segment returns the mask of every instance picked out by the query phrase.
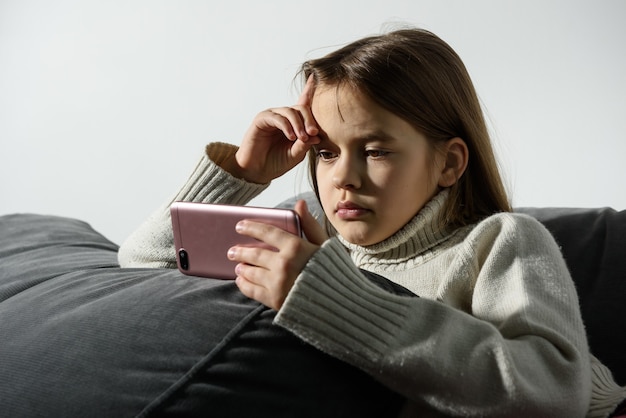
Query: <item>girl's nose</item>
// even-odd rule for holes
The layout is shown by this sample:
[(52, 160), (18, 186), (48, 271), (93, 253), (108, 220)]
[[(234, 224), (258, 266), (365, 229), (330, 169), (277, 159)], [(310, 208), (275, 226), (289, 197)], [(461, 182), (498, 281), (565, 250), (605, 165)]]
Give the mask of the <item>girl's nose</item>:
[(334, 187), (348, 189), (357, 189), (361, 187), (361, 178), (359, 171), (358, 164), (351, 159), (345, 156), (340, 156), (334, 165), (333, 180)]

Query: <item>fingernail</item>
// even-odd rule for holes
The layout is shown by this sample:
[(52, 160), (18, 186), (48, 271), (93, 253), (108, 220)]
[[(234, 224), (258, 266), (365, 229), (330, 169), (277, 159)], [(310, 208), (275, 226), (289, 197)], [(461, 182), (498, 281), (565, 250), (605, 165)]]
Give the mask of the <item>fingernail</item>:
[(236, 224), (235, 229), (237, 232), (241, 232), (242, 231), (244, 227), (243, 222), (242, 223), (241, 221)]
[(228, 251), (227, 256), (229, 259), (233, 259), (235, 257), (236, 251), (234, 248), (230, 248)]

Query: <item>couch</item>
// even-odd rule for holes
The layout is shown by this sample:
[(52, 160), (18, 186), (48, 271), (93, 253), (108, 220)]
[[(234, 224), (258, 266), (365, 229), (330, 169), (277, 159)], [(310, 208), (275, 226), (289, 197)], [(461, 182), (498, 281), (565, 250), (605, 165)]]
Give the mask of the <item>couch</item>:
[[(186, 276), (173, 269), (120, 269), (116, 257), (117, 246), (82, 220), (38, 214), (12, 214), (0, 216), (0, 415), (10, 417), (242, 416), (303, 417), (394, 417), (403, 401), (363, 373), (321, 353), (271, 323), (274, 312), (242, 296), (232, 282)], [(560, 245), (578, 289), (591, 349), (613, 372), (618, 383), (626, 385), (626, 366), (623, 300), (626, 294), (626, 211), (619, 212), (609, 208), (519, 208), (544, 223)], [(392, 291), (402, 291), (383, 281), (378, 283)], [(292, 205), (293, 199), (280, 205)]]

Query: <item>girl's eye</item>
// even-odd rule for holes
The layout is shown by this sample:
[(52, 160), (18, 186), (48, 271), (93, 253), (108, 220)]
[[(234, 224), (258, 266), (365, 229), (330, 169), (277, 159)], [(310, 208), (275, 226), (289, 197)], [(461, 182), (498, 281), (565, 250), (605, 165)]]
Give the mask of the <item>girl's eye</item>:
[(375, 149), (369, 149), (371, 150), (366, 150), (366, 154), (368, 157), (375, 158), (380, 158), (384, 157), (389, 153), (386, 151)]
[(331, 160), (337, 156), (337, 154), (333, 152), (325, 150), (319, 150), (317, 153), (318, 158), (324, 161), (328, 161)]

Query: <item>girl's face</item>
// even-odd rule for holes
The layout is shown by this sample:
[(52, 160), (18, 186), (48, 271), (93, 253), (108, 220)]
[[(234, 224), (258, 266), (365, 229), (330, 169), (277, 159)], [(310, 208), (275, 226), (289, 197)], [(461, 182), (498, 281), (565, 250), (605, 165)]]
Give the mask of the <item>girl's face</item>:
[(352, 243), (364, 246), (381, 242), (395, 233), (414, 217), (417, 213), (438, 191), (439, 168), (444, 163), (431, 148), (423, 135), (402, 119), (381, 107), (364, 95), (350, 87), (318, 86), (313, 97), (311, 108), (320, 129), (321, 142), (316, 148), (318, 158), (316, 174), (322, 206), (330, 222), (342, 237)]

